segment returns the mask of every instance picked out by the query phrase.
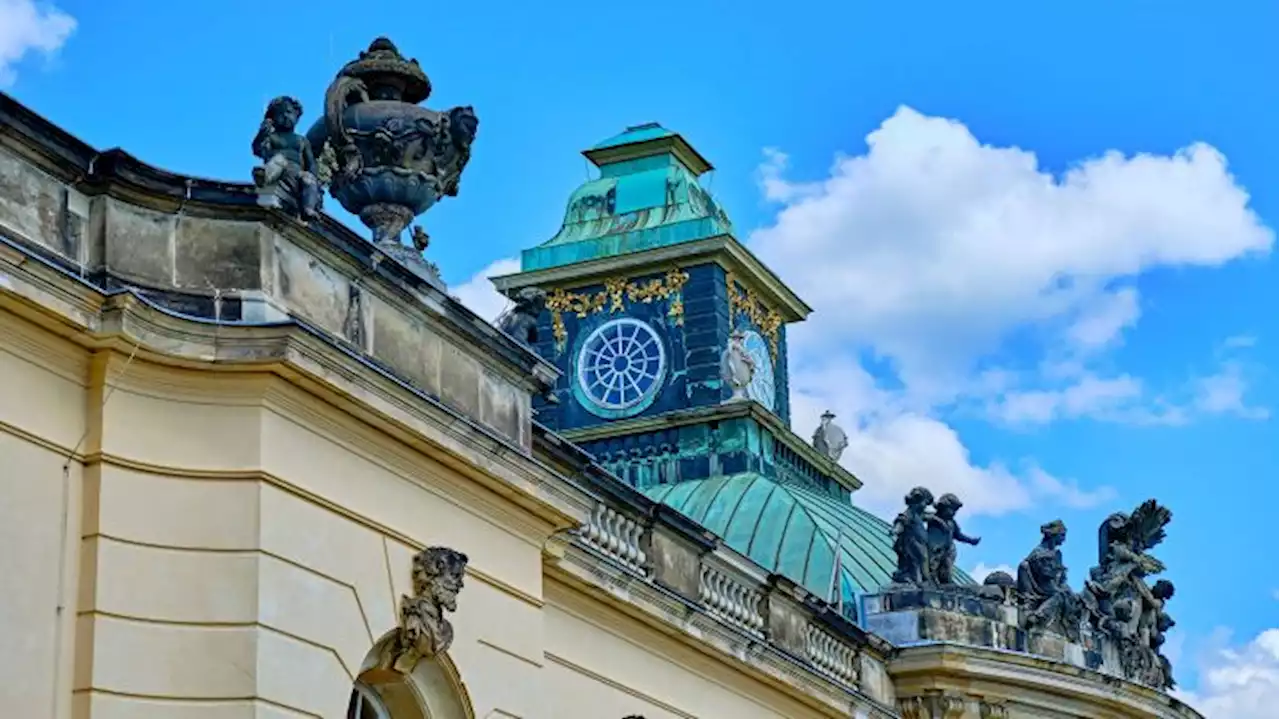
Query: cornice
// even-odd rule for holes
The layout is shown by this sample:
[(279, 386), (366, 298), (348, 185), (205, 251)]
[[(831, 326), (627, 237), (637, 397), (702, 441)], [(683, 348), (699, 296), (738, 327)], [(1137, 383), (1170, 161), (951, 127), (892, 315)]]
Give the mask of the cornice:
[(1061, 696), (1088, 704), (1122, 712), (1127, 716), (1173, 717), (1179, 719), (1203, 719), (1195, 710), (1168, 694), (1116, 677), (1073, 665), (1023, 653), (948, 643), (935, 643), (901, 648), (888, 666), (888, 672), (899, 686), (919, 680), (936, 687), (953, 683), (960, 687), (972, 687), (975, 681), (1002, 687), (1017, 687), (1031, 694), (1037, 693)]
[(525, 286), (572, 289), (589, 285), (618, 274), (639, 274), (675, 265), (686, 267), (712, 262), (735, 274), (738, 280), (758, 293), (766, 303), (777, 308), (786, 322), (802, 321), (812, 312), (811, 308), (743, 245), (729, 234), (710, 238), (533, 271), (517, 273), (490, 278), (499, 291), (508, 295)]
[[(585, 547), (570, 544), (562, 554), (544, 562), (546, 578), (570, 591), (594, 599), (598, 612), (604, 607), (629, 617), (673, 640), (692, 651), (748, 674), (753, 679), (778, 690), (794, 700), (824, 713), (834, 712), (840, 716), (850, 716), (860, 709), (876, 719), (891, 719), (896, 713), (857, 690), (839, 684), (806, 666), (801, 660), (708, 613), (699, 606), (621, 567)], [(554, 603), (550, 585), (545, 593), (547, 603)]]
[[(463, 476), (467, 476), (514, 501), (543, 522), (542, 534), (578, 525), (585, 517), (593, 495), (517, 446), (512, 441), (444, 405), (350, 349), (331, 340), (324, 332), (297, 319), (274, 324), (218, 323), (182, 315), (152, 303), (129, 290), (103, 295), (86, 282), (43, 283), (41, 272), (58, 273), (57, 269), (26, 258), (17, 265), (0, 264), (0, 305), (90, 350), (114, 350), (140, 363), (221, 373), (260, 372), (276, 375), (311, 392), (315, 396), (372, 425)], [(100, 312), (93, 316), (70, 317), (38, 297), (44, 284), (59, 288), (80, 306), (98, 305)]]
[(863, 482), (852, 473), (820, 452), (798, 435), (780, 418), (755, 401), (729, 403), (670, 412), (655, 416), (632, 418), (584, 428), (564, 430), (561, 436), (579, 443), (633, 434), (644, 433), (702, 423), (749, 417), (769, 430), (776, 439), (817, 468), (830, 474), (836, 482), (850, 490), (858, 490)]
[(553, 365), (484, 320), (452, 296), (438, 289), (378, 250), (373, 244), (327, 214), (307, 225), (278, 211), (260, 206), (253, 184), (222, 181), (172, 173), (146, 163), (118, 148), (99, 151), (29, 109), (7, 94), (0, 92), (0, 143), (30, 161), (34, 166), (89, 196), (105, 195), (155, 211), (259, 223), (292, 240), (340, 258), (342, 262), (359, 267), (358, 277), (379, 278), (383, 293), (399, 293), (403, 299), (426, 305), (439, 313), (438, 329), (484, 348), (491, 364), (496, 357), (501, 363), (519, 368), (522, 378), (536, 378), (537, 391), (544, 391), (553, 385), (558, 372)]

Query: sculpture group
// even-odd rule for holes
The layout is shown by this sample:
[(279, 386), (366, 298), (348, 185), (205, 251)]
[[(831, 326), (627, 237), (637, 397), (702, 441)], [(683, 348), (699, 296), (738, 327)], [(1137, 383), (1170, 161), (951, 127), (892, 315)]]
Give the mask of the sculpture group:
[[(251, 149), (263, 162), (252, 174), (262, 202), (308, 221), (319, 216), (325, 187), (347, 209), (373, 230), (375, 244), (400, 246), (400, 235), (416, 216), (426, 211), (443, 196), (457, 196), (459, 179), (468, 162), (479, 122), (471, 107), (456, 107), (442, 113), (419, 106), (431, 93), (431, 83), (416, 61), (404, 58), (390, 40), (378, 38), (359, 57), (342, 68), (326, 91), (324, 114), (304, 136), (295, 130), (303, 110), (296, 98), (281, 96), (270, 102)], [(413, 245), (418, 254), (426, 247), (426, 233), (420, 230), (414, 234)]]
[(928, 588), (968, 592), (990, 597), (1004, 597), (1007, 591), (1019, 607), (1019, 624), (1023, 630), (1056, 633), (1075, 643), (1086, 642), (1087, 635), (1109, 639), (1127, 678), (1162, 689), (1174, 687), (1171, 665), (1160, 649), (1174, 623), (1165, 607), (1174, 594), (1174, 584), (1162, 578), (1149, 585), (1147, 579), (1164, 571), (1164, 565), (1148, 552), (1163, 540), (1172, 512), (1150, 499), (1130, 513), (1116, 512), (1105, 520), (1099, 530), (1098, 565), (1092, 568), (1081, 592), (1070, 588), (1060, 548), (1067, 538), (1067, 528), (1060, 519), (1041, 525), (1041, 541), (1018, 566), (1016, 579), (1001, 571), (987, 576), (982, 587), (958, 584), (954, 570), (957, 542), (976, 545), (979, 539), (963, 534), (955, 517), (962, 504), (954, 494), (944, 494), (935, 501), (929, 489), (917, 486), (906, 495), (905, 506), (891, 528), (898, 565), (889, 590)]

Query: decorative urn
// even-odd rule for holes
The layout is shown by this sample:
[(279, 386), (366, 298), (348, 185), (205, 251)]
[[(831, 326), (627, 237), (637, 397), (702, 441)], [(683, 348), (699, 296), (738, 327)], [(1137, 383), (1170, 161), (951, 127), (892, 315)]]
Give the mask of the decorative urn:
[[(416, 60), (404, 58), (388, 38), (378, 38), (355, 60), (343, 66), (325, 93), (324, 114), (308, 131), (307, 138), (330, 176), (329, 193), (373, 231), (373, 241), (381, 248), (399, 256), (409, 249), (400, 244), (400, 236), (414, 218), (430, 208), (443, 196), (457, 196), (459, 179), (468, 161), (479, 122), (471, 107), (457, 107), (441, 113), (418, 105), (429, 97), (432, 85)], [(412, 237), (418, 260), (427, 240), (425, 232), (416, 227)]]

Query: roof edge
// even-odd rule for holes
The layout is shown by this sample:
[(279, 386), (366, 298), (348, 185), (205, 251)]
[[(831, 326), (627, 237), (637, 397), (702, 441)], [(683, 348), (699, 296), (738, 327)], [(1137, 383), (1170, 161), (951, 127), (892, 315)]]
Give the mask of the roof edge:
[(585, 150), (582, 154), (597, 167), (643, 157), (658, 155), (664, 152), (669, 152), (685, 165), (698, 177), (714, 169), (713, 165), (680, 135), (677, 133), (669, 136), (644, 140), (600, 148), (592, 148)]
[(734, 274), (736, 278), (760, 294), (766, 303), (776, 306), (786, 323), (804, 321), (813, 309), (806, 303), (748, 249), (730, 234), (724, 234), (709, 238), (565, 265), (490, 277), (498, 292), (509, 295), (527, 286), (575, 288), (588, 285), (624, 271), (633, 272), (675, 264), (690, 265), (706, 262), (715, 262)]

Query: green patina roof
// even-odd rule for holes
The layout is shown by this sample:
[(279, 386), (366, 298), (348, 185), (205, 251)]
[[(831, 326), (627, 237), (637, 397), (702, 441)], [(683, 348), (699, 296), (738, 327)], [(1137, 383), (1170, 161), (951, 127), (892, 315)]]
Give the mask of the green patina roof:
[(600, 168), (600, 176), (581, 185), (570, 196), (561, 230), (551, 239), (522, 253), (522, 271), (529, 272), (724, 235), (733, 233), (728, 215), (698, 183), (698, 177), (712, 167), (681, 136), (654, 123), (632, 127), (583, 153)]
[(653, 140), (673, 137), (677, 134), (656, 123), (647, 123), (640, 125), (629, 127), (623, 132), (598, 143), (591, 148), (597, 150), (616, 147)]
[[(888, 522), (852, 505), (847, 498), (839, 500), (793, 484), (777, 482), (753, 473), (650, 487), (644, 493), (652, 499), (671, 506), (722, 538), (728, 546), (773, 572), (784, 575), (820, 597), (835, 602), (833, 576), (837, 543), (840, 551), (841, 590), (846, 608), (855, 608), (857, 595), (875, 592), (890, 582), (897, 563)], [(970, 584), (974, 581), (961, 571), (958, 582)]]

